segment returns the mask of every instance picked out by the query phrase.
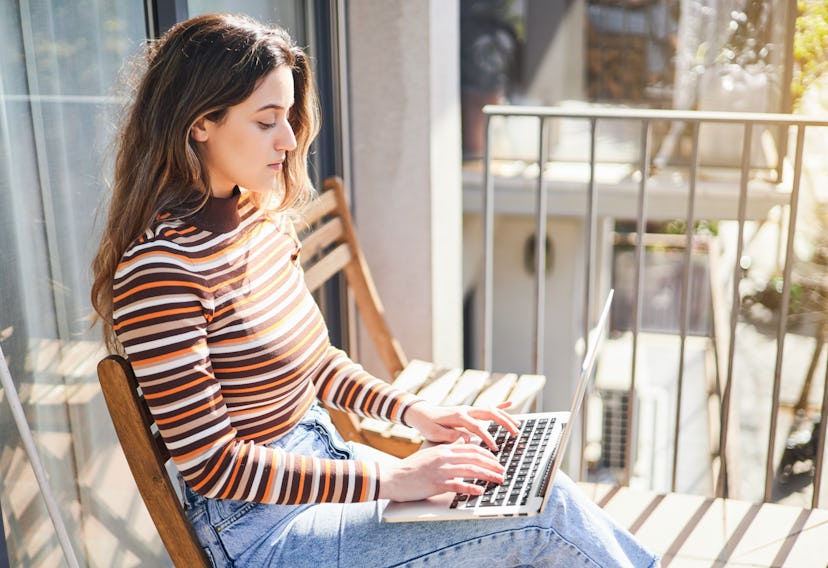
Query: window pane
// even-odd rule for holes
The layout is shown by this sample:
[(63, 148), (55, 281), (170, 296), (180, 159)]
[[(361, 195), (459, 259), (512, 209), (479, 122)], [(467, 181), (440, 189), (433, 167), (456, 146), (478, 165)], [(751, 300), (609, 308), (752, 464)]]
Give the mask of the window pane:
[[(89, 265), (97, 243), (96, 227), (100, 225), (100, 202), (105, 193), (113, 127), (122, 103), (117, 94), (121, 68), (143, 42), (145, 30), (143, 3), (114, 0), (34, 0), (0, 3), (0, 264), (0, 340), (54, 495), (81, 565), (163, 565), (166, 561), (120, 452), (98, 386), (94, 366), (101, 354), (97, 329), (90, 329)], [(60, 565), (62, 553), (8, 407), (8, 392), (0, 401), (0, 494), (11, 566)]]
[(188, 13), (190, 17), (206, 13), (217, 12), (244, 13), (263, 22), (277, 24), (285, 28), (300, 45), (306, 43), (305, 1), (300, 0), (188, 0)]

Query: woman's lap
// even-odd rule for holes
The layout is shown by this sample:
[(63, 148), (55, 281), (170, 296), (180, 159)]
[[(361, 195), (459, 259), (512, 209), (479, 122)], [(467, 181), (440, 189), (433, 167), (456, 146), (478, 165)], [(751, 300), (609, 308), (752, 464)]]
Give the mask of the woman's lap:
[[(404, 523), (385, 523), (380, 519), (385, 502), (310, 505), (294, 507), (223, 502), (198, 498), (187, 492), (196, 506), (188, 511), (202, 541), (217, 565), (314, 567), (341, 566), (517, 566), (617, 566), (644, 567), (653, 565), (653, 556), (639, 546), (626, 531), (616, 526), (601, 510), (585, 497), (569, 478), (559, 472), (553, 485), (553, 493), (543, 513), (539, 516), (474, 520)], [(314, 412), (284, 449), (310, 451), (339, 457), (346, 451), (357, 459), (393, 459), (364, 446), (348, 445), (330, 437), (328, 416)]]
[(270, 564), (256, 562), (249, 565), (332, 566), (438, 566), (442, 567), (523, 566), (557, 566), (602, 567), (619, 566), (644, 567), (653, 565), (653, 557), (637, 545), (629, 534), (605, 522), (603, 512), (596, 518), (590, 504), (580, 503), (579, 489), (563, 474), (555, 483), (554, 493), (544, 514), (538, 516), (478, 520), (405, 523), (385, 523), (381, 521), (383, 502), (342, 505), (323, 505), (309, 508), (295, 517), (289, 530), (284, 532)]

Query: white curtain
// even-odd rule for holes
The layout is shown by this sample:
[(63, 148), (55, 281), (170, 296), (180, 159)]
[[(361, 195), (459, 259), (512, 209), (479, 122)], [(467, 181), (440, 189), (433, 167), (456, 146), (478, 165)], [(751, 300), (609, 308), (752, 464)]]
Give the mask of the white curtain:
[[(117, 459), (101, 461), (119, 451), (97, 384), (94, 365), (100, 354), (98, 331), (89, 329), (89, 264), (96, 245), (96, 210), (104, 192), (113, 118), (120, 104), (115, 93), (120, 67), (138, 48), (145, 34), (143, 3), (112, 0), (3, 0), (0, 4), (0, 339), (53, 492), (69, 531), (75, 553), (85, 563), (92, 545), (110, 551), (109, 560), (98, 564), (116, 566), (122, 558), (140, 559), (149, 565), (165, 559), (148, 543), (124, 541), (122, 535), (128, 533), (138, 498)], [(0, 398), (0, 491), (9, 560), (12, 566), (61, 565), (62, 553), (8, 408), (8, 396)], [(117, 511), (105, 504), (119, 489), (124, 496), (125, 509)]]

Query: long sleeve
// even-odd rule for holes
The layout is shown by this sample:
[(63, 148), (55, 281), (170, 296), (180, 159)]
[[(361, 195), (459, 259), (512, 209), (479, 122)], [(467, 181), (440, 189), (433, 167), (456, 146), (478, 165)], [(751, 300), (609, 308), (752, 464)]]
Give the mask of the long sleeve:
[(375, 499), (378, 492), (378, 465), (366, 462), (322, 459), (286, 453), (264, 445), (286, 433), (299, 421), (316, 397), (366, 415), (398, 421), (412, 398), (370, 375), (330, 344), (324, 322), (305, 285), (298, 264), (295, 242), (278, 226), (251, 208), (240, 207), (241, 219), (233, 230), (217, 233), (180, 223), (162, 223), (127, 251), (118, 269), (114, 284), (116, 334), (126, 351), (172, 459), (189, 485), (204, 496), (273, 503), (344, 502)]
[(402, 422), (404, 412), (417, 398), (410, 393), (399, 390), (388, 383), (372, 376), (359, 365), (351, 361), (344, 352), (334, 347), (330, 347), (323, 366), (322, 365), (315, 382), (319, 399), (339, 409), (352, 411), (364, 417), (383, 419), (398, 423)]

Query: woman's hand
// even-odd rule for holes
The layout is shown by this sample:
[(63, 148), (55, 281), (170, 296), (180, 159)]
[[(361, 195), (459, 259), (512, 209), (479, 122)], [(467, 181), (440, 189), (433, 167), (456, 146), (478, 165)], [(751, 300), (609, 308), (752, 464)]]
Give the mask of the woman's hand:
[[(393, 466), (383, 466), (380, 475), (380, 488), (379, 497), (402, 501), (418, 500), (446, 492), (454, 492), (479, 495), (484, 492), (484, 487), (463, 479), (476, 479), (499, 484), (503, 482), (504, 469), (492, 453), (498, 449), (488, 430), (488, 423), (493, 420), (513, 434), (517, 434), (518, 422), (504, 411), (511, 406), (511, 402), (504, 402), (491, 409), (466, 406), (442, 407), (421, 400), (408, 408), (405, 423), (415, 428), (429, 441), (440, 445), (420, 450)], [(469, 443), (473, 437), (483, 439), (492, 452), (475, 443)]]
[(440, 444), (439, 445), (418, 451), (394, 465), (381, 465), (379, 498), (385, 498), (397, 501), (414, 501), (447, 492), (455, 492), (479, 495), (483, 493), (484, 487), (464, 480), (464, 478), (477, 479), (499, 484), (503, 482), (504, 469), (491, 452), (477, 445), (465, 443)]
[(462, 439), (467, 442), (475, 435), (484, 441), (488, 447), (495, 451), (497, 447), (492, 437), (488, 432), (488, 422), (493, 421), (504, 427), (512, 434), (517, 434), (518, 428), (518, 422), (509, 414), (504, 411), (511, 406), (511, 402), (504, 402), (491, 409), (462, 406), (444, 407), (433, 405), (423, 400), (415, 403), (406, 411), (405, 422), (418, 430), (426, 440), (438, 443), (453, 442)]

